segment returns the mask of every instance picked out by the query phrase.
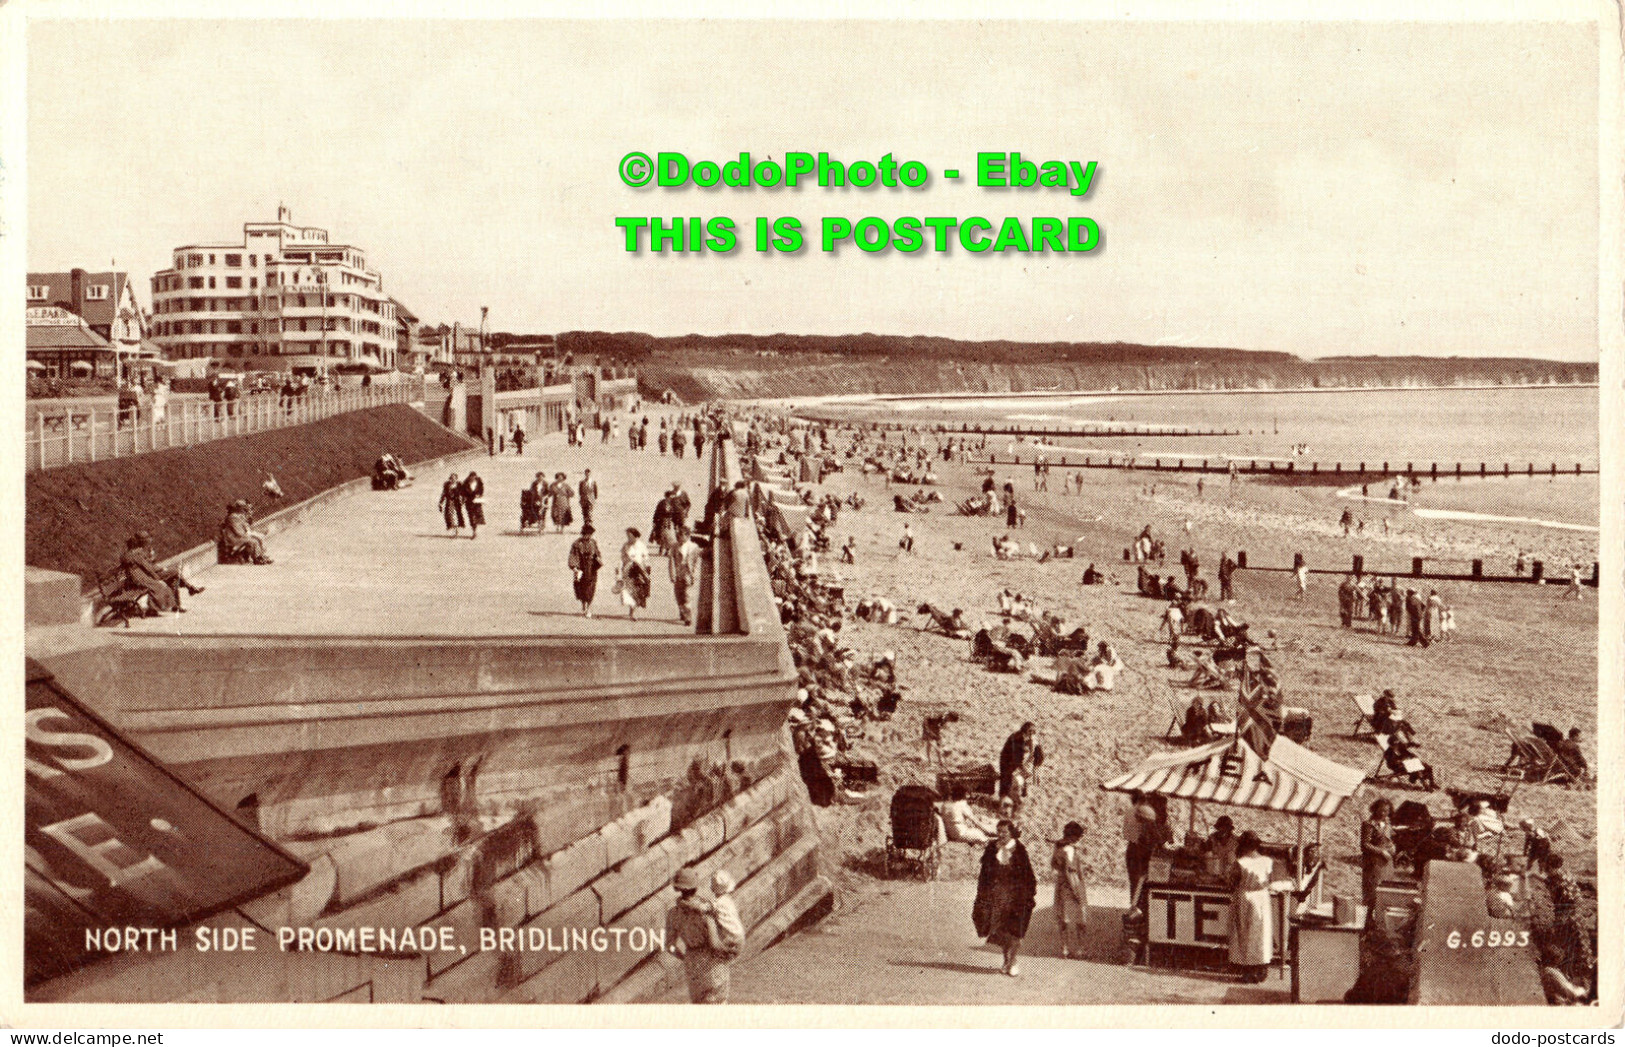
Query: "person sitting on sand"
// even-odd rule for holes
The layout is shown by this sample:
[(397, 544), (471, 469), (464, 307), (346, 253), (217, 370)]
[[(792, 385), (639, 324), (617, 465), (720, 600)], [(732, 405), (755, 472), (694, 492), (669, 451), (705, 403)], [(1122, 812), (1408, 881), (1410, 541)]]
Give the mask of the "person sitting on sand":
[(978, 814), (963, 796), (956, 797), (939, 805), (938, 813), (941, 818), (945, 837), (948, 842), (960, 842), (974, 844), (984, 844), (994, 837), (997, 820)]
[(1101, 640), (1096, 654), (1085, 677), (1085, 683), (1089, 690), (1113, 691), (1118, 673), (1126, 667), (1109, 643)]
[(1090, 563), (1084, 572), (1082, 578), (1082, 584), (1086, 586), (1097, 585), (1102, 584), (1103, 578), (1102, 574), (1096, 568), (1095, 563)]

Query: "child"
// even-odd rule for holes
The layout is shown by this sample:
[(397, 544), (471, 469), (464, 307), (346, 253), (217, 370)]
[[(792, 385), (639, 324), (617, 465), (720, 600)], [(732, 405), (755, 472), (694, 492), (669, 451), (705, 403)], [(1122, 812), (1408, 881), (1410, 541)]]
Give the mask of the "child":
[(725, 869), (718, 869), (713, 875), (711, 884), (714, 897), (712, 911), (725, 951), (732, 956), (737, 956), (745, 944), (745, 932), (736, 902), (731, 896), (736, 886), (735, 882)]
[[(1061, 958), (1082, 957), (1084, 942), (1087, 932), (1087, 897), (1084, 877), (1083, 830), (1077, 822), (1068, 822), (1064, 829), (1062, 838), (1055, 842), (1051, 868), (1056, 874), (1054, 893), (1054, 909), (1059, 927)], [(1068, 932), (1069, 924), (1075, 928), (1075, 937)]]

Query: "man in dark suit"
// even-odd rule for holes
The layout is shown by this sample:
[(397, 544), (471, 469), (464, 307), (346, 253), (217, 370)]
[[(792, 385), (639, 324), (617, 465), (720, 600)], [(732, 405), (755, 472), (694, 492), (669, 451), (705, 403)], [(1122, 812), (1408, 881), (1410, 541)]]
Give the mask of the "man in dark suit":
[(146, 590), (150, 595), (151, 607), (160, 612), (181, 612), (180, 595), (182, 588), (192, 595), (204, 592), (204, 587), (194, 585), (184, 578), (178, 570), (169, 570), (162, 567), (153, 558), (150, 533), (142, 530), (130, 538), (121, 559), (121, 566), (130, 585)]

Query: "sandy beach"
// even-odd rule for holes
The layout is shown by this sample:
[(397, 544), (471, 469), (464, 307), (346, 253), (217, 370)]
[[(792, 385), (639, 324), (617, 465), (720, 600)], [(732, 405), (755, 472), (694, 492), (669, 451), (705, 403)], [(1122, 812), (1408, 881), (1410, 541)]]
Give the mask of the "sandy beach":
[[(1048, 492), (1033, 490), (1032, 468), (999, 468), (997, 482), (1012, 481), (1029, 517), (1017, 537), (1042, 549), (1059, 542), (1076, 546), (1076, 559), (999, 561), (991, 553), (990, 538), (1005, 532), (1004, 520), (959, 517), (953, 506), (981, 486), (971, 466), (935, 461), (944, 502), (922, 515), (894, 513), (890, 495), (915, 491), (851, 468), (829, 476), (819, 490), (843, 496), (855, 490), (869, 501), (861, 511), (844, 511), (831, 532), (833, 548), (856, 536), (856, 564), (824, 558), (824, 571), (842, 577), (849, 606), (864, 596), (884, 597), (910, 612), (922, 601), (963, 609), (972, 625), (998, 619), (997, 593), (1008, 588), (1115, 646), (1128, 668), (1108, 695), (1067, 696), (1029, 678), (1050, 668), (1041, 658), (1022, 676), (991, 673), (969, 660), (969, 643), (922, 631), (918, 618), (891, 627), (849, 620), (843, 641), (869, 654), (894, 649), (906, 695), (895, 718), (871, 729), (857, 749), (881, 764), (881, 783), (866, 803), (834, 806), (819, 814), (848, 889), (870, 889), (888, 830), (887, 800), (897, 785), (936, 779), (919, 742), (925, 709), (954, 709), (962, 717), (945, 738), (948, 764), (996, 763), (1000, 745), (1023, 721), (1032, 720), (1048, 757), (1022, 820), (1028, 841), (1054, 840), (1069, 819), (1083, 823), (1092, 881), (1124, 887), (1121, 797), (1101, 791), (1100, 783), (1173, 744), (1162, 739), (1174, 711), (1190, 701), (1183, 674), (1164, 668), (1164, 645), (1154, 639), (1164, 604), (1136, 594), (1134, 569), (1122, 554), (1143, 525), (1168, 544), (1167, 573), (1178, 573), (1177, 550), (1195, 547), (1210, 585), (1221, 553), (1246, 549), (1253, 565), (1289, 565), (1298, 551), (1314, 566), (1345, 566), (1359, 552), (1372, 570), (1407, 569), (1411, 556), (1511, 558), (1520, 550), (1551, 565), (1595, 559), (1597, 535), (1407, 518), (1385, 538), (1373, 518), (1364, 535), (1344, 539), (1322, 491), (1209, 481), (1198, 498), (1194, 482), (1149, 481), (1131, 472), (1090, 471), (1081, 494), (1063, 494), (1060, 468), (1051, 473)], [(1355, 693), (1395, 689), (1443, 786), (1496, 791), (1509, 745), (1494, 719), (1498, 713), (1526, 729), (1532, 719), (1584, 730), (1588, 757), (1595, 760), (1597, 608), (1594, 589), (1577, 602), (1563, 599), (1564, 585), (1435, 583), (1459, 622), (1455, 640), (1420, 651), (1361, 622), (1348, 631), (1337, 623), (1336, 575), (1313, 575), (1306, 600), (1293, 600), (1290, 574), (1241, 570), (1232, 610), (1273, 646), (1288, 703), (1308, 708), (1315, 719), (1311, 749), (1346, 766), (1369, 770), (1379, 758), (1373, 743), (1351, 739)], [(1595, 869), (1595, 792), (1556, 786), (1519, 785), (1509, 811), (1509, 826), (1524, 815), (1547, 827), (1577, 873)], [(1369, 784), (1324, 827), (1330, 891), (1358, 894), (1358, 825), (1364, 810), (1378, 794), (1399, 800), (1424, 797), (1415, 790)], [(1223, 812), (1269, 839), (1291, 842), (1290, 820), (1216, 808), (1197, 812), (1198, 831)], [(970, 845), (950, 844), (944, 877), (973, 877), (978, 853)], [(1079, 579), (1091, 561), (1107, 574), (1108, 585), (1084, 588)], [(912, 555), (901, 554), (897, 542), (906, 521), (916, 536)], [(1175, 801), (1170, 814), (1183, 834), (1189, 807)], [(1520, 847), (1514, 828), (1507, 847)]]

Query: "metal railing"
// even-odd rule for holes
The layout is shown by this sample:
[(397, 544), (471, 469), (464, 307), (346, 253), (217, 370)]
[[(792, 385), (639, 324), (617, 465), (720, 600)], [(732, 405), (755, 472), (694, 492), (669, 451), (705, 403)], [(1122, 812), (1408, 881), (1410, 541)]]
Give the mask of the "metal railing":
[(392, 404), (423, 402), (423, 382), (409, 381), (334, 391), (311, 390), (290, 399), (278, 393), (256, 393), (234, 401), (170, 400), (161, 419), (146, 401), (139, 411), (64, 404), (33, 407), (35, 414), (25, 436), (25, 468), (32, 471), (123, 457), (314, 422), (340, 414)]

